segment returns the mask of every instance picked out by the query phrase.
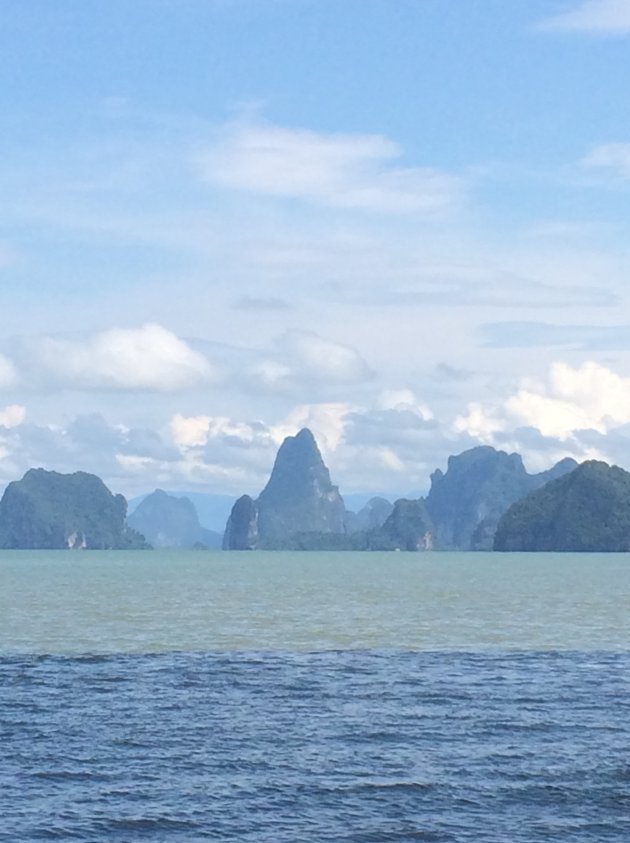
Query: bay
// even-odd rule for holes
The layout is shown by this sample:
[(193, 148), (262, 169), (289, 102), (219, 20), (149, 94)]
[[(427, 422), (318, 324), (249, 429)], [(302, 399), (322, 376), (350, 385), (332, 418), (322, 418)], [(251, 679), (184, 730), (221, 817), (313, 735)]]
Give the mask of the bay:
[(630, 645), (630, 556), (623, 554), (357, 553), (107, 552), (17, 551), (0, 553), (0, 652), (4, 654), (78, 654), (228, 651), (294, 651), (388, 649), (417, 651), (544, 650), (624, 650)]
[(390, 553), (39, 552), (0, 553), (0, 840), (34, 843), (46, 839), (92, 843), (199, 843), (207, 840), (261, 843), (373, 843), (425, 841), (496, 843), (626, 842), (630, 836), (630, 688), (630, 557), (626, 555)]

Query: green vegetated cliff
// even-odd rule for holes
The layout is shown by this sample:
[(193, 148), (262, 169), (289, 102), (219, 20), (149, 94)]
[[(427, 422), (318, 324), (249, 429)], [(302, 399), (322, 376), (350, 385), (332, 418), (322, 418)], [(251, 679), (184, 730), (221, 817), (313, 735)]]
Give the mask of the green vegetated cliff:
[(563, 460), (548, 471), (532, 475), (528, 474), (519, 455), (514, 453), (508, 454), (488, 446), (479, 446), (449, 458), (446, 474), (438, 470), (431, 475), (431, 487), (426, 500), (426, 508), (433, 526), (433, 539), (435, 547), (440, 549), (461, 550), (489, 550), (493, 548), (494, 534), (499, 520), (511, 505), (554, 478), (572, 471), (578, 464), (569, 458)]
[(303, 429), (296, 436), (285, 439), (278, 451), (269, 481), (257, 499), (244, 494), (235, 503), (226, 527), (223, 548), (230, 550), (271, 549), (276, 550), (329, 550), (428, 549), (431, 541), (430, 523), (422, 501), (398, 501), (394, 506), (383, 498), (374, 498), (357, 514), (347, 512), (337, 487), (333, 485), (311, 430)]
[(8, 484), (0, 503), (0, 547), (20, 549), (139, 549), (147, 547), (145, 538), (126, 524), (127, 503), (123, 495), (113, 495), (99, 477), (83, 472), (65, 474), (39, 469), (30, 469), (21, 480)]
[(401, 499), (392, 504), (383, 498), (374, 498), (358, 513), (347, 512), (337, 487), (333, 485), (312, 433), (305, 428), (294, 437), (288, 437), (280, 447), (267, 486), (256, 500), (245, 494), (235, 503), (226, 527), (223, 544), (224, 549), (367, 550), (490, 550), (493, 546), (495, 531), (500, 518), (512, 504), (553, 479), (573, 470), (578, 464), (572, 459), (563, 460), (547, 472), (529, 475), (519, 455), (502, 452), (484, 445), (449, 458), (446, 472), (437, 471), (432, 475), (430, 491), (426, 499)]
[(189, 498), (171, 495), (158, 488), (141, 502), (128, 518), (128, 525), (140, 533), (156, 548), (179, 548), (186, 549), (217, 548), (221, 546), (221, 535), (202, 527), (195, 507)]
[[(427, 499), (399, 499), (393, 504), (383, 498), (373, 498), (359, 513), (348, 513), (311, 432), (305, 429), (281, 444), (268, 483), (257, 499), (244, 494), (232, 508), (223, 539), (224, 548), (232, 550), (270, 549), (305, 550), (405, 550), (411, 551), (489, 549), (504, 550), (630, 551), (630, 473), (598, 461), (579, 465), (566, 458), (547, 472), (531, 475), (526, 472), (519, 456), (482, 446), (449, 458), (447, 472), (435, 471)], [(100, 478), (82, 471), (67, 475), (33, 468), (20, 480), (9, 484), (0, 502), (0, 548), (60, 548), (131, 549), (148, 547), (145, 535), (157, 547), (216, 547), (218, 536), (201, 527), (194, 505), (189, 500), (157, 490), (142, 502), (127, 522), (125, 498), (111, 493)]]
[(368, 530), (366, 534), (368, 549), (379, 550), (427, 551), (433, 549), (433, 527), (423, 499), (416, 500), (400, 499), (395, 502), (390, 514), (382, 525)]
[(499, 521), (494, 540), (494, 549), (500, 551), (630, 551), (630, 474), (621, 468), (597, 461), (587, 461), (568, 474), (552, 481), (511, 506)]

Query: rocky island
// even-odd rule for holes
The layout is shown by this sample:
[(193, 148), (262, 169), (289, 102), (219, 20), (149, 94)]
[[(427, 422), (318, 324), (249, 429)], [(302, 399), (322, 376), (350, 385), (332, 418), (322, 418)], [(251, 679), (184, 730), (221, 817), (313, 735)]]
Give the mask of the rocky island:
[(491, 550), (497, 525), (501, 517), (511, 505), (555, 478), (572, 471), (579, 464), (568, 457), (545, 472), (529, 475), (525, 468), (521, 456), (515, 453), (508, 454), (488, 446), (478, 446), (449, 458), (446, 473), (438, 469), (431, 476), (431, 486), (426, 501), (426, 509), (433, 525), (434, 545), (440, 549), (457, 550)]
[(311, 430), (304, 429), (295, 436), (286, 438), (278, 452), (269, 481), (257, 499), (244, 494), (235, 503), (226, 527), (223, 548), (228, 550), (275, 549), (318, 550), (492, 550), (497, 523), (511, 505), (552, 480), (574, 470), (578, 464), (572, 459), (564, 459), (547, 472), (528, 474), (519, 455), (506, 453), (487, 446), (479, 446), (449, 458), (446, 473), (438, 470), (432, 474), (430, 491), (425, 499), (399, 499), (393, 504), (381, 497), (374, 497), (359, 513), (347, 512), (337, 487), (333, 485)]
[(623, 552), (630, 551), (630, 474), (621, 468), (598, 461), (587, 461), (568, 474), (550, 482), (509, 508), (499, 522), (494, 540), (494, 551), (524, 551)]
[(121, 494), (113, 495), (98, 476), (82, 472), (63, 474), (39, 468), (27, 471), (23, 478), (8, 485), (0, 502), (0, 547), (7, 549), (142, 549), (148, 547), (145, 538), (126, 524), (127, 502)]
[(142, 534), (155, 548), (214, 549), (221, 547), (221, 535), (203, 527), (200, 523), (197, 511), (193, 503), (187, 497), (168, 494), (161, 489), (157, 489), (142, 500), (127, 520), (129, 526)]
[(306, 427), (296, 435), (285, 439), (278, 451), (268, 483), (255, 501), (246, 494), (236, 501), (227, 524), (223, 544), (224, 549), (232, 550), (289, 548), (293, 546), (292, 537), (298, 534), (345, 536), (345, 505), (337, 487), (333, 485), (314, 437)]
[[(305, 428), (284, 440), (278, 451), (267, 483), (256, 499), (246, 493), (234, 502), (222, 540), (224, 550), (371, 550), (630, 551), (630, 472), (593, 460), (578, 466), (573, 459), (564, 459), (544, 473), (528, 474), (520, 456), (482, 445), (449, 458), (445, 473), (436, 469), (426, 498), (399, 499), (392, 503), (382, 497), (374, 497), (358, 512), (348, 512), (311, 431)], [(21, 480), (9, 483), (0, 502), (0, 548), (51, 549), (134, 549), (147, 548), (214, 549), (220, 547), (221, 535), (202, 527), (194, 504), (185, 496), (157, 490), (143, 499), (128, 519), (126, 498), (112, 494), (99, 477), (86, 473), (62, 474), (42, 469), (30, 469)]]

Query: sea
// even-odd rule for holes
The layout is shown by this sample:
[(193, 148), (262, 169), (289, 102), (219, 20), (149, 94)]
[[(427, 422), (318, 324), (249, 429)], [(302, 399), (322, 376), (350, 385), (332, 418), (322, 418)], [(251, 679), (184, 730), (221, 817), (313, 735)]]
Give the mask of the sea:
[(78, 552), (0, 552), (0, 841), (84, 841), (88, 843), (196, 843), (201, 840), (261, 843), (464, 843), (630, 842), (630, 556), (621, 554), (344, 553)]

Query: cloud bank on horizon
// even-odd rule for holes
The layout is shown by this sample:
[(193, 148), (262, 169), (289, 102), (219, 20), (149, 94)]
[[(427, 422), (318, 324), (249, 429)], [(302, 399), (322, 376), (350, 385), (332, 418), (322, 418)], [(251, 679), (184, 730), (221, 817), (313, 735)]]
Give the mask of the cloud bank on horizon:
[(564, 457), (601, 458), (630, 467), (630, 345), (628, 216), (630, 139), (625, 110), (630, 0), (534, 0), (530, 3), (420, 4), (411, 0), (375, 1), (243, 0), (236, 3), (121, 1), (87, 6), (78, 0), (37, 1), (5, 10), (0, 49), (4, 85), (0, 95), (0, 285), (0, 484), (17, 478), (30, 466), (98, 472), (115, 489), (131, 494), (160, 487), (258, 493), (284, 436), (311, 426), (342, 491), (416, 492), (427, 487), (429, 473), (451, 454), (480, 443), (521, 452), (533, 471)]

